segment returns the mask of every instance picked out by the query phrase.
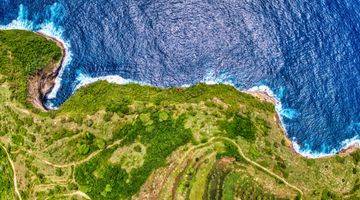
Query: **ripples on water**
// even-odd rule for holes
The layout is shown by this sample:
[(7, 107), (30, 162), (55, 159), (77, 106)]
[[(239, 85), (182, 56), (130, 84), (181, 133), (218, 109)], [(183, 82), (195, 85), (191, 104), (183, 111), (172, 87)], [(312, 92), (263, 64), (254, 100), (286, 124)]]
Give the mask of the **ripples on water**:
[(67, 99), (79, 85), (93, 81), (100, 76), (107, 76), (117, 82), (125, 83), (130, 80), (164, 87), (190, 85), (201, 81), (230, 83), (240, 89), (246, 89), (256, 86), (265, 85), (269, 87), (281, 102), (282, 108), (278, 107), (289, 136), (296, 142), (295, 147), (305, 155), (318, 156), (336, 152), (343, 147), (359, 141), (360, 121), (360, 2), (347, 0), (309, 1), (197, 1), (193, 0), (183, 1), (154, 1), (80, 0), (52, 1), (48, 0), (36, 1), (2, 0), (0, 4), (0, 23), (3, 28), (22, 28), (41, 31), (66, 41), (69, 52), (67, 59), (68, 63), (63, 71), (56, 89), (49, 97), (47, 105), (57, 107)]

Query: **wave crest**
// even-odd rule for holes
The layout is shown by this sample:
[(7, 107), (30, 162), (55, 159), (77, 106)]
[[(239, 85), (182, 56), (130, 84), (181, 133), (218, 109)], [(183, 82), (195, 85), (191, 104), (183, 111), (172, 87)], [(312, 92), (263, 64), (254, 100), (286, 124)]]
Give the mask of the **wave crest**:
[(47, 11), (49, 11), (50, 15), (49, 19), (44, 19), (42, 24), (35, 24), (29, 20), (28, 11), (27, 7), (22, 4), (19, 5), (18, 17), (8, 24), (6, 25), (0, 25), (0, 30), (10, 30), (14, 29), (31, 31), (38, 32), (45, 35), (55, 39), (62, 43), (65, 49), (65, 56), (63, 61), (62, 66), (57, 77), (55, 81), (55, 85), (52, 91), (48, 94), (47, 98), (55, 98), (60, 87), (61, 81), (61, 77), (65, 68), (71, 63), (72, 58), (72, 54), (70, 50), (71, 46), (69, 42), (65, 39), (63, 35), (64, 31), (61, 26), (57, 26), (56, 22), (63, 18), (62, 6), (58, 3), (55, 3), (48, 7), (47, 6)]

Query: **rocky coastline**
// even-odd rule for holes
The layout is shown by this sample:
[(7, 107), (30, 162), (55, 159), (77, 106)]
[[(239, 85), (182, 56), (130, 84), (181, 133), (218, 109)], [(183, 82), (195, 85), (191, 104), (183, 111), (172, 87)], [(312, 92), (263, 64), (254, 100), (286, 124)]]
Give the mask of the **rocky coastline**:
[[(35, 107), (45, 112), (49, 110), (44, 104), (45, 99), (47, 95), (51, 92), (55, 85), (55, 81), (63, 64), (64, 59), (66, 54), (66, 50), (64, 44), (58, 40), (54, 38), (44, 34), (38, 32), (36, 33), (56, 43), (58, 47), (60, 47), (62, 51), (62, 55), (61, 59), (57, 62), (52, 63), (43, 69), (41, 69), (36, 72), (28, 78), (28, 96), (27, 100)], [(280, 103), (277, 99), (267, 92), (260, 90), (254, 90), (250, 91), (241, 91), (251, 95), (263, 101), (271, 103), (275, 105)], [(336, 154), (335, 155), (346, 156), (359, 149), (360, 149), (360, 144), (355, 144), (343, 149)], [(285, 135), (287, 136), (286, 131), (282, 125), (281, 118), (277, 112), (277, 114), (274, 120), (275, 120)], [(286, 138), (286, 144), (293, 152), (302, 156), (299, 152), (296, 151), (291, 140), (287, 137)], [(332, 156), (334, 155), (328, 155), (330, 156), (324, 156), (321, 158)], [(304, 157), (311, 158), (306, 156)]]
[[(251, 91), (245, 91), (245, 93), (247, 93), (263, 101), (271, 103), (275, 105), (279, 104), (280, 102), (274, 97), (267, 92), (266, 91), (258, 90), (253, 90)], [(293, 152), (309, 159), (314, 159), (310, 157), (303, 155), (297, 151), (294, 147), (293, 143), (290, 138), (289, 139), (285, 129), (282, 125), (281, 119), (278, 112), (275, 113), (277, 113), (275, 119), (274, 119), (279, 126), (282, 130), (286, 137), (286, 144), (291, 150)], [(360, 149), (360, 145), (359, 143), (355, 143), (355, 144), (350, 145), (340, 150), (340, 151), (333, 155), (324, 156), (320, 157), (321, 158), (331, 157), (336, 155), (343, 156), (341, 157), (346, 156)], [(315, 158), (315, 159), (319, 159), (320, 158)]]
[(41, 33), (37, 32), (36, 34), (40, 35), (45, 38), (54, 42), (55, 42), (58, 47), (61, 48), (62, 54), (61, 58), (59, 61), (51, 63), (43, 69), (40, 69), (28, 78), (28, 88), (27, 86), (28, 94), (27, 101), (33, 105), (34, 107), (39, 109), (43, 111), (49, 111), (44, 104), (45, 99), (47, 95), (51, 92), (55, 84), (55, 80), (57, 77), (62, 66), (66, 52), (64, 44), (56, 39)]

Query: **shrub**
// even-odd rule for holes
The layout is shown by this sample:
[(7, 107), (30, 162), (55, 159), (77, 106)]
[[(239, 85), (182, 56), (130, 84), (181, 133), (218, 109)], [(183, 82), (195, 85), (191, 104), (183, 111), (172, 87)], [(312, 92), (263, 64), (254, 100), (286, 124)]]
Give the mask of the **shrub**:
[(90, 147), (86, 144), (78, 144), (77, 146), (77, 150), (78, 154), (83, 155), (85, 155), (89, 153), (90, 149)]
[(225, 141), (224, 144), (225, 148), (224, 152), (220, 152), (216, 154), (216, 159), (220, 159), (224, 157), (232, 157), (236, 159), (236, 161), (244, 161), (243, 157), (239, 154), (237, 147), (230, 143)]
[(335, 158), (335, 160), (339, 163), (343, 164), (345, 162), (345, 158), (338, 155), (336, 155)]
[(112, 115), (113, 117), (113, 112), (106, 112), (104, 115), (103, 120), (106, 122), (111, 121)]
[(78, 190), (78, 186), (74, 183), (70, 183), (70, 185), (69, 183), (67, 189), (71, 191), (72, 190)]
[(102, 139), (96, 139), (96, 143), (95, 141), (97, 147), (100, 149), (104, 149), (106, 145), (106, 142)]
[(119, 99), (111, 101), (107, 104), (106, 111), (109, 112), (120, 113), (125, 114), (129, 113), (129, 109), (128, 106), (130, 102), (130, 100), (125, 98), (120, 98), (122, 99)]
[(61, 168), (56, 168), (55, 172), (56, 176), (62, 176), (63, 174), (63, 172)]
[(220, 122), (220, 125), (222, 129), (226, 131), (227, 135), (231, 138), (235, 138), (239, 136), (250, 142), (254, 142), (256, 139), (256, 131), (254, 127), (254, 125), (251, 120), (248, 116), (243, 116), (238, 114), (234, 114), (233, 116), (233, 120), (229, 122), (228, 121), (224, 121)]
[(167, 112), (163, 111), (160, 111), (159, 114), (159, 118), (160, 122), (165, 121), (170, 117), (168, 115)]
[(358, 150), (350, 154), (352, 157), (356, 165), (359, 163), (360, 159), (360, 150)]

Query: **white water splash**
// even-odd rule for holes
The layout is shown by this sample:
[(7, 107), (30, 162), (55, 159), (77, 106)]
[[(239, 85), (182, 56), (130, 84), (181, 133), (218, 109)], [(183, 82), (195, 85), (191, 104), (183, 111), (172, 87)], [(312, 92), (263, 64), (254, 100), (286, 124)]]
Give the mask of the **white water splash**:
[(65, 69), (71, 62), (72, 58), (72, 54), (70, 50), (71, 46), (69, 42), (63, 39), (63, 34), (64, 30), (60, 27), (57, 27), (53, 22), (57, 19), (62, 18), (61, 11), (61, 5), (58, 3), (53, 3), (55, 4), (51, 5), (49, 9), (51, 14), (50, 19), (46, 20), (45, 21), (41, 26), (40, 33), (47, 35), (54, 38), (59, 41), (64, 45), (65, 51), (65, 56), (63, 59), (62, 67), (61, 68), (58, 75), (55, 80), (55, 84), (52, 90), (47, 96), (48, 100), (49, 99), (57, 98), (56, 97), (61, 85), (62, 78), (61, 78), (63, 73)]
[(22, 30), (32, 30), (34, 29), (34, 25), (33, 22), (32, 22), (27, 19), (28, 17), (28, 12), (26, 8), (23, 4), (20, 4), (19, 6), (18, 17), (11, 22), (10, 24), (6, 25), (0, 25), (0, 29), (3, 30), (17, 29)]
[[(72, 54), (70, 50), (70, 43), (63, 38), (63, 29), (55, 25), (54, 21), (61, 17), (61, 11), (60, 4), (56, 3), (49, 7), (51, 15), (50, 19), (45, 20), (42, 24), (35, 26), (34, 23), (28, 20), (28, 12), (25, 6), (21, 5), (19, 6), (18, 17), (9, 24), (7, 25), (0, 25), (0, 29), (4, 30), (15, 29), (34, 31), (36, 31), (56, 39), (64, 45), (66, 52), (62, 67), (55, 81), (55, 85), (52, 91), (48, 94), (47, 98), (55, 98), (61, 85), (61, 77), (65, 69), (70, 63), (72, 59)], [(296, 138), (292, 138), (293, 143), (293, 148), (300, 154), (306, 157), (313, 158), (318, 158), (333, 155), (342, 150), (354, 146), (360, 146), (360, 140), (359, 135), (355, 136), (355, 137), (345, 140), (341, 143), (343, 147), (339, 150), (334, 149), (327, 153), (317, 152), (311, 151), (307, 144), (302, 147), (296, 142)], [(292, 119), (297, 117), (299, 113), (295, 110), (290, 108), (283, 108), (280, 100), (267, 85), (261, 85), (259, 86), (253, 87), (247, 90), (252, 92), (257, 91), (264, 92), (276, 100), (275, 108), (280, 117), (281, 124), (285, 129), (282, 117)], [(94, 78), (81, 74), (77, 78), (78, 84), (74, 91), (81, 87), (95, 82), (101, 80), (109, 81), (110, 83), (121, 84), (135, 83), (143, 85), (151, 85), (146, 83), (136, 81), (129, 79), (125, 79), (120, 76), (114, 75), (98, 77)], [(213, 72), (209, 72), (203, 79), (204, 83), (211, 85), (220, 83), (235, 86), (229, 79), (228, 75), (222, 75), (217, 78)], [(53, 109), (57, 109), (50, 104), (46, 107)], [(189, 87), (192, 85), (186, 84), (182, 87)], [(282, 88), (281, 93), (284, 92)]]
[(69, 42), (65, 41), (62, 36), (63, 35), (63, 31), (61, 28), (57, 28), (54, 24), (53, 22), (49, 21), (42, 25), (40, 30), (37, 31), (43, 34), (54, 38), (63, 44), (65, 49), (65, 56), (63, 59), (62, 67), (61, 68), (58, 75), (55, 80), (55, 84), (52, 90), (47, 96), (48, 99), (52, 99), (57, 97), (56, 96), (60, 88), (62, 79), (62, 75), (65, 69), (71, 62), (72, 58), (72, 54), (70, 50), (71, 46)]
[(69, 65), (72, 59), (72, 54), (70, 50), (71, 46), (69, 42), (64, 39), (63, 34), (64, 30), (60, 27), (56, 26), (54, 22), (57, 19), (61, 18), (61, 4), (55, 3), (49, 7), (50, 13), (51, 14), (50, 19), (46, 19), (42, 24), (35, 25), (32, 21), (28, 20), (28, 10), (24, 5), (20, 4), (18, 13), (18, 17), (10, 23), (6, 25), (0, 25), (0, 30), (10, 30), (15, 29), (22, 30), (35, 31), (55, 39), (63, 44), (65, 51), (65, 56), (62, 65), (61, 69), (55, 81), (55, 85), (52, 91), (48, 94), (47, 98), (55, 98), (58, 91), (60, 87), (61, 81), (61, 77), (65, 68)]
[(202, 82), (203, 82), (209, 85), (219, 84), (219, 83), (227, 85), (230, 85), (235, 87), (235, 84), (233, 82), (229, 81), (229, 76), (225, 74), (219, 75), (221, 76), (216, 76), (214, 72), (213, 71), (209, 71), (205, 77), (203, 78)]
[(357, 135), (352, 138), (344, 140), (342, 143), (343, 146), (341, 150), (349, 148), (354, 146), (356, 147), (360, 147), (360, 139), (359, 135)]
[(74, 92), (81, 87), (85, 86), (98, 81), (108, 81), (106, 82), (122, 85), (131, 83), (135, 83), (140, 85), (144, 85), (151, 86), (150, 84), (143, 82), (137, 81), (130, 79), (126, 79), (120, 76), (116, 75), (112, 75), (95, 77), (91, 77), (84, 74), (79, 74), (76, 79), (76, 80), (78, 83), (75, 88), (74, 91)]
[(295, 151), (305, 157), (310, 158), (318, 158), (331, 156), (337, 153), (338, 151), (335, 149), (331, 150), (330, 153), (316, 152), (311, 150), (308, 146), (309, 145), (305, 145), (302, 147), (299, 145), (295, 138), (292, 139), (292, 144)]
[[(318, 158), (330, 156), (337, 154), (340, 150), (346, 149), (352, 146), (360, 146), (360, 140), (358, 136), (355, 136), (355, 137), (345, 140), (341, 142), (342, 146), (340, 149), (333, 149), (329, 151), (331, 152), (328, 151), (327, 147), (324, 146), (320, 152), (316, 151), (312, 151), (309, 145), (307, 144), (306, 144), (302, 146), (299, 145), (296, 138), (292, 138), (292, 145), (295, 151), (301, 155), (308, 158)], [(285, 133), (288, 137), (288, 135), (286, 131), (285, 125), (283, 121), (283, 117), (287, 118), (292, 119), (298, 116), (299, 113), (295, 110), (290, 108), (283, 109), (282, 105), (280, 100), (269, 87), (265, 85), (260, 85), (262, 86), (256, 86), (251, 88), (245, 91), (256, 92), (261, 92), (265, 93), (274, 99), (276, 103), (275, 107), (276, 111), (278, 114), (281, 122), (281, 126), (282, 126)], [(281, 95), (283, 95), (284, 89), (281, 90)], [(329, 152), (329, 153), (323, 153), (325, 152)]]
[(343, 150), (353, 147), (359, 148), (360, 146), (360, 139), (358, 135), (352, 138), (348, 139), (347, 139), (341, 142), (342, 146), (340, 149), (335, 149), (335, 148), (330, 151), (330, 153), (323, 153), (327, 150), (326, 147), (322, 147), (322, 150), (320, 151), (312, 151), (309, 146), (310, 145), (305, 145), (302, 147), (300, 147), (300, 146), (296, 140), (296, 138), (293, 138), (292, 141), (294, 150), (303, 156), (309, 158), (318, 158), (332, 156)]

